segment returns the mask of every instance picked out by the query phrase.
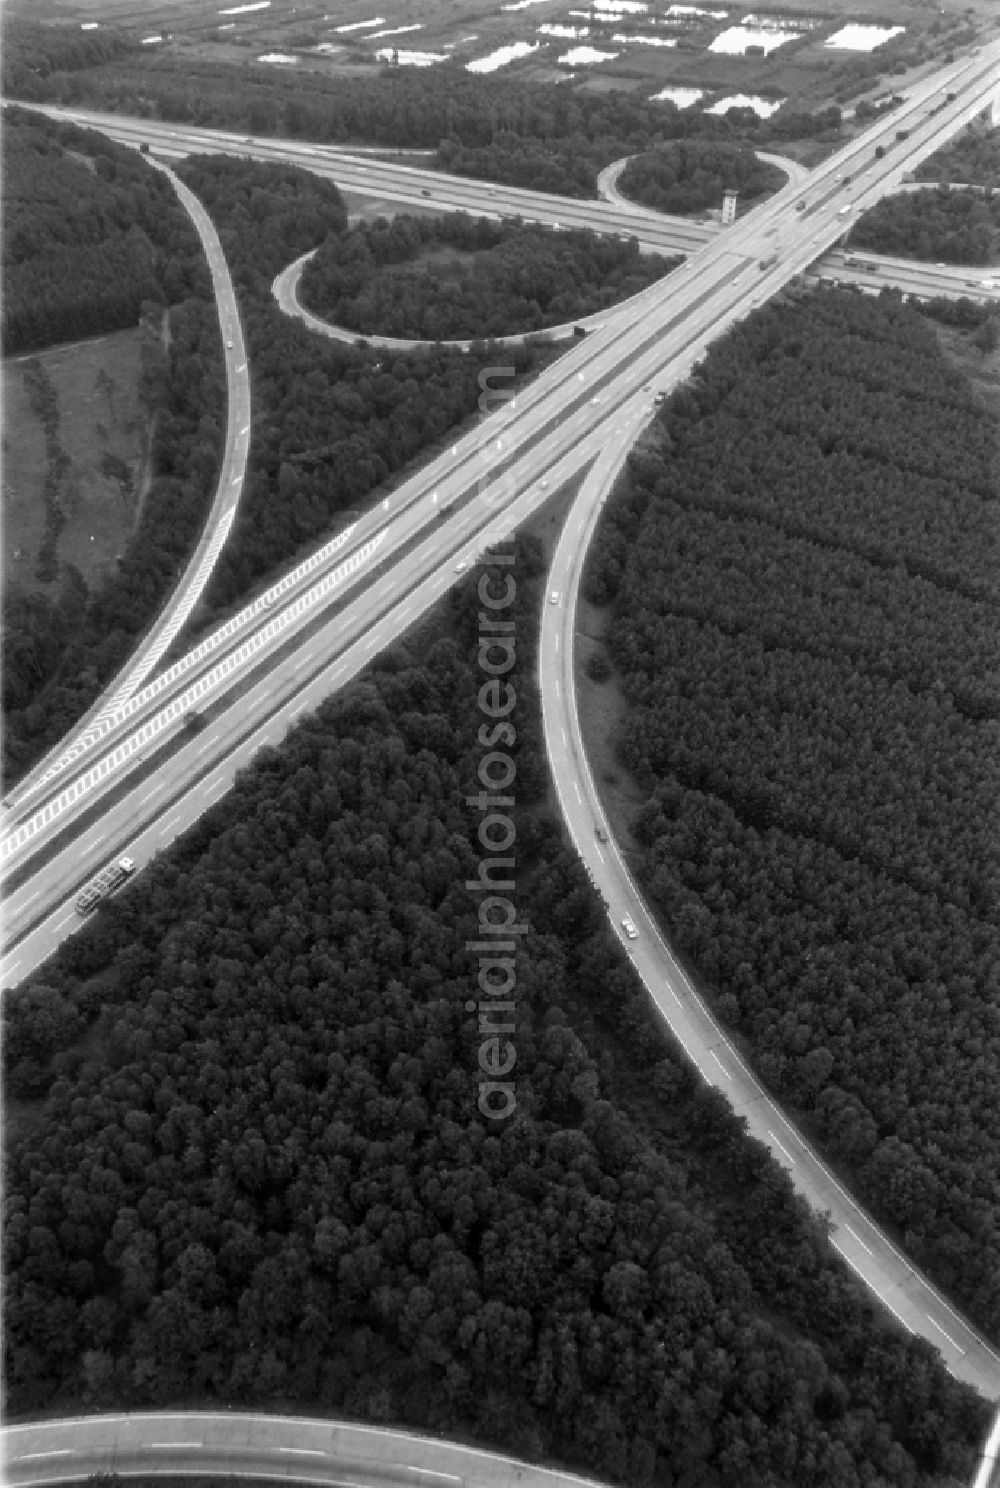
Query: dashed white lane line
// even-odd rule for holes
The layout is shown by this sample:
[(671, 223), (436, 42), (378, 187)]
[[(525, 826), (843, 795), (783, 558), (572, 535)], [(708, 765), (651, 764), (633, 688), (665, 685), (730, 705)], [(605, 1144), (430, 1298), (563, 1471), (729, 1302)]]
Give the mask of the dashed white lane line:
[(19, 1455), (18, 1460), (22, 1462), (32, 1460), (37, 1460), (66, 1455), (72, 1455), (72, 1449), (49, 1449), (44, 1451), (32, 1453), (23, 1453)]
[(582, 804), (583, 800), (578, 781), (574, 779), (574, 788), (578, 801)]
[(24, 907), (31, 903), (38, 895), (42, 891), (36, 890), (26, 899), (23, 902)]
[(720, 1069), (726, 1077), (726, 1078), (731, 1080), (731, 1076), (729, 1072), (722, 1063), (717, 1054), (712, 1049), (710, 1052), (711, 1056), (715, 1061)]
[(936, 1321), (931, 1315), (925, 1314), (930, 1322), (946, 1339), (959, 1354), (964, 1356), (964, 1351), (960, 1346)]
[(223, 787), (224, 781), (220, 779), (206, 785), (204, 788), (203, 794), (208, 794)]
[(566, 730), (564, 726), (561, 726), (560, 730), (563, 747), (568, 749), (568, 739)]
[(789, 1162), (794, 1165), (794, 1159), (774, 1133), (769, 1128), (768, 1135), (774, 1144), (784, 1155)]
[(844, 1224), (843, 1228), (869, 1255), (873, 1255), (872, 1251), (860, 1236), (848, 1225)]
[(200, 1449), (204, 1444), (200, 1441), (181, 1441), (179, 1442), (152, 1442), (148, 1444), (150, 1449), (175, 1450), (180, 1449)]
[(323, 1456), (327, 1455), (325, 1451), (321, 1449), (313, 1449), (297, 1447), (284, 1446), (280, 1446), (279, 1451), (286, 1453), (298, 1455)]
[(313, 658), (307, 654), (300, 659), (293, 667), (293, 672), (298, 672), (301, 668), (309, 663)]
[(161, 830), (161, 835), (164, 834), (179, 820), (182, 813), (178, 812), (162, 825)]

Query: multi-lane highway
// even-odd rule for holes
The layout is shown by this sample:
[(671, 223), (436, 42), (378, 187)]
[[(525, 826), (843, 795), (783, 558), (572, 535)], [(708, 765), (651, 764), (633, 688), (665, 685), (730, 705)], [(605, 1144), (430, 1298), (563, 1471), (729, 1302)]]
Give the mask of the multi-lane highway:
[[(3, 844), (9, 885), (3, 980), (16, 983), (43, 960), (77, 922), (72, 900), (82, 881), (109, 858), (126, 851), (143, 864), (205, 810), (262, 742), (280, 740), (290, 720), (352, 677), (462, 574), (488, 537), (510, 531), (561, 484), (598, 461), (605, 480), (652, 407), (653, 394), (688, 373), (708, 343), (826, 251), (844, 231), (843, 206), (867, 206), (992, 98), (1000, 86), (1000, 42), (929, 80), (902, 109), (727, 230), (697, 247), (682, 270), (617, 310), (509, 405), (483, 422), (354, 525), (344, 544), (250, 619), (212, 651), (211, 664), (233, 661), (213, 694), (204, 733), (181, 734), (177, 714), (193, 668), (108, 738), (109, 753), (91, 752), (11, 818)], [(682, 978), (612, 848), (594, 852), (594, 796), (581, 761), (567, 664), (569, 633), (557, 629), (543, 640), (543, 695), (557, 786), (578, 841), (619, 926), (627, 912), (640, 933), (626, 945), (664, 1014), (703, 1072), (755, 1121), (807, 1196), (829, 1210), (844, 1257), (901, 1321), (942, 1349), (952, 1371), (994, 1397), (1000, 1393), (1000, 1361), (859, 1211), (755, 1084)], [(577, 581), (561, 546), (552, 585), (573, 596)], [(906, 122), (910, 138), (876, 162), (873, 151)], [(349, 558), (357, 559), (353, 573), (321, 594), (309, 595)], [(580, 552), (587, 504), (581, 500), (569, 519)], [(94, 783), (55, 809), (62, 796), (89, 771)], [(928, 119), (928, 105), (946, 90), (957, 97)], [(264, 158), (291, 158), (300, 148), (277, 143)], [(545, 659), (561, 634), (563, 669)], [(158, 125), (140, 125), (158, 144), (169, 131)], [(501, 189), (461, 183), (488, 200)], [(237, 654), (254, 633), (262, 637), (255, 650)], [(175, 713), (157, 733), (154, 720), (172, 707)], [(152, 729), (145, 746), (134, 743), (141, 729)], [(220, 148), (203, 136), (199, 148)]]
[(236, 515), (243, 487), (251, 428), (250, 380), (235, 289), (215, 226), (199, 200), (163, 162), (152, 162), (167, 175), (198, 232), (211, 274), (223, 339), (227, 384), (227, 414), (225, 440), (213, 503), (195, 551), (165, 605), (119, 675), (66, 738), (23, 778), (6, 799), (7, 807), (38, 798), (39, 789), (74, 742), (82, 738), (101, 737), (109, 721), (158, 664), (189, 617), (207, 585)]
[(542, 1468), (499, 1454), (414, 1433), (304, 1417), (191, 1411), (81, 1417), (6, 1427), (2, 1434), (6, 1488), (75, 1481), (103, 1471), (121, 1476), (205, 1474), (294, 1480), (354, 1488), (529, 1488), (601, 1488), (594, 1481), (566, 1471)]
[(648, 247), (667, 253), (694, 251), (718, 230), (711, 226), (653, 214), (638, 223), (635, 209), (497, 185), (416, 166), (378, 160), (335, 146), (319, 146), (287, 140), (244, 137), (230, 132), (159, 123), (92, 111), (44, 106), (41, 111), (60, 119), (101, 130), (115, 140), (177, 158), (193, 153), (227, 153), (260, 160), (298, 165), (333, 179), (341, 189), (419, 207), (466, 211), (489, 216), (519, 216), (555, 227), (578, 228), (639, 237)]

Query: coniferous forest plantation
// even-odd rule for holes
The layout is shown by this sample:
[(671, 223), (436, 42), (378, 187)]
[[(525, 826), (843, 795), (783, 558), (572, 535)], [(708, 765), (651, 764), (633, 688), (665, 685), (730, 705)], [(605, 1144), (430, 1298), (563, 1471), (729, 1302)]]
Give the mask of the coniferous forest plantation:
[(718, 1012), (750, 1047), (768, 1084), (799, 1110), (872, 1208), (897, 1229), (907, 1250), (994, 1336), (1000, 1328), (995, 1171), (1000, 1132), (996, 1098), (998, 927), (997, 577), (1000, 458), (995, 424), (944, 360), (928, 322), (894, 298), (829, 291), (749, 320), (709, 354), (694, 383), (671, 398), (661, 447), (632, 458), (626, 492), (611, 510), (589, 567), (590, 596), (615, 605), (612, 648), (629, 703), (619, 750), (648, 796), (635, 827), (643, 846), (643, 881), (676, 943), (718, 995)]
[[(437, 1433), (633, 1488), (952, 1488), (970, 1483), (992, 1408), (863, 1288), (772, 1156), (683, 1058), (608, 924), (608, 911), (567, 838), (542, 737), (537, 640), (554, 525), (567, 503), (557, 491), (543, 514), (489, 554), (356, 679), (257, 756), (228, 792), (3, 1000), (5, 1373), (11, 1417), (192, 1406), (316, 1413)], [(612, 825), (661, 927), (749, 1064), (851, 1191), (986, 1338), (1000, 1338), (998, 1035), (998, 571), (1000, 456), (996, 414), (944, 349), (993, 368), (997, 313), (966, 300), (930, 304), (799, 284), (725, 334), (641, 436), (605, 508), (587, 560), (581, 597), (603, 626), (600, 673), (618, 700), (609, 734), (630, 805)], [(602, 311), (674, 267), (626, 242), (456, 216), (349, 222), (334, 184), (298, 168), (194, 155), (175, 168), (214, 219), (236, 288), (252, 383), (252, 436), (239, 520), (174, 655), (451, 440), (478, 411), (483, 368), (510, 367), (519, 388), (561, 354), (541, 336), (501, 348), (488, 338)], [(3, 596), (4, 776), (15, 781), (91, 706), (147, 628), (196, 543), (215, 490), (226, 415), (222, 336), (199, 242), (167, 179), (136, 152), (22, 109), (4, 110), (4, 354), (34, 354), (71, 339), (142, 325), (142, 408), (153, 432), (151, 493), (118, 567), (93, 589), (66, 563), (46, 589)], [(638, 149), (631, 187), (666, 210), (699, 210), (732, 170), (749, 196), (773, 190), (774, 176), (743, 148), (788, 126), (655, 112), (637, 98), (465, 79), (449, 93), (430, 73), (295, 90), (285, 78), (194, 68), (186, 78), (111, 36), (53, 37), (20, 24), (4, 59), (6, 89), (27, 96), (316, 138), (428, 145), (447, 168), (586, 196), (603, 164)], [(470, 802), (482, 782), (481, 574), (516, 575), (514, 706), (503, 740), (516, 765), (517, 1112), (501, 1124), (481, 1117), (474, 881), (484, 846)], [(856, 228), (917, 256), (946, 240), (957, 262), (996, 241), (995, 201), (934, 192), (889, 203)], [(428, 339), (405, 354), (327, 340), (277, 309), (274, 276), (312, 248), (302, 302), (356, 332)], [(477, 334), (470, 353), (432, 342)]]

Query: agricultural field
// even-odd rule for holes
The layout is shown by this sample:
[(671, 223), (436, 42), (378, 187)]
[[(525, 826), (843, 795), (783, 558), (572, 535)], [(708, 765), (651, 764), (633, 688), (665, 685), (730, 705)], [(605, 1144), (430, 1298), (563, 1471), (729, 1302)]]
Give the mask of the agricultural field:
[(208, 8), (196, 0), (139, 3), (135, 0), (14, 0), (8, 13), (92, 30), (119, 28), (154, 53), (171, 53), (190, 61), (262, 63), (283, 71), (306, 70), (332, 75), (356, 75), (381, 64), (421, 67), (446, 66), (540, 82), (561, 82), (586, 90), (622, 89), (653, 97), (665, 88), (690, 90), (698, 107), (727, 106), (745, 99), (762, 114), (784, 99), (822, 105), (878, 69), (870, 65), (876, 55), (882, 71), (910, 81), (951, 47), (967, 45), (996, 19), (992, 0), (946, 0), (943, 5), (918, 9), (906, 0), (883, 0), (874, 12), (843, 0), (809, 0), (757, 10), (747, 4), (686, 6), (655, 0), (460, 0), (446, 7), (423, 0), (396, 0), (395, 4), (296, 5), (290, 0), (270, 0)]
[[(138, 512), (146, 447), (146, 425), (138, 404), (141, 332), (135, 329), (75, 343), (9, 361), (4, 365), (3, 392), (6, 413), (3, 455), (4, 584), (10, 589), (44, 593), (55, 588), (63, 564), (74, 564), (90, 589), (124, 549)], [(62, 516), (50, 563), (39, 571), (47, 531), (46, 510), (50, 501)], [(53, 394), (48, 436), (39, 409), (50, 388)]]

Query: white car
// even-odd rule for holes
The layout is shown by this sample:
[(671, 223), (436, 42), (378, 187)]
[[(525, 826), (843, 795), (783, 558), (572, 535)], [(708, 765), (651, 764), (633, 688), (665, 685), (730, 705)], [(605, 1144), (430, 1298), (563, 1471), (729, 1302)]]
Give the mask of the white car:
[(600, 397), (595, 396), (590, 399), (591, 405), (597, 405), (601, 402)]
[(227, 340), (227, 349), (233, 349), (233, 340)]
[(455, 572), (458, 573), (464, 572), (469, 566), (467, 560), (460, 560), (455, 567)]
[(543, 478), (539, 483), (541, 489), (547, 489), (549, 485), (549, 481), (548, 478)]
[(634, 940), (638, 938), (638, 932), (630, 916), (627, 915), (622, 919), (621, 924), (629, 940)]
[(560, 599), (560, 592), (555, 590), (550, 592), (549, 600), (550, 604), (558, 604)]

